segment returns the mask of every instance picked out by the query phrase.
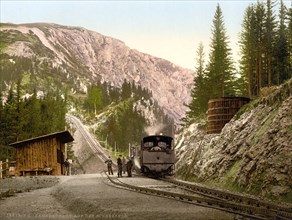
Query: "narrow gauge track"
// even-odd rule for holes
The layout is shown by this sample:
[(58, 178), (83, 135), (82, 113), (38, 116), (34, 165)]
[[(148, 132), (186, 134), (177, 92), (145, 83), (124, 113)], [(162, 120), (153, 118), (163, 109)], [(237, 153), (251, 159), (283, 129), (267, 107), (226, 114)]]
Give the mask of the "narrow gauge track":
[[(274, 219), (285, 220), (292, 219), (292, 209), (288, 207), (284, 207), (257, 199), (224, 191), (215, 189), (175, 180), (170, 178), (165, 178), (161, 180), (174, 184), (195, 195), (189, 195), (159, 190), (151, 188), (142, 187), (130, 185), (108, 176), (109, 179), (112, 183), (121, 187), (144, 193), (157, 195), (176, 199), (185, 202), (218, 209), (229, 212), (238, 214), (255, 219)], [(104, 162), (108, 157), (108, 153), (104, 151), (99, 142), (95, 140), (76, 117), (69, 115), (65, 115), (76, 127), (85, 139), (95, 154)]]
[[(87, 142), (89, 146), (92, 150), (102, 161), (106, 161), (108, 159), (108, 155), (109, 155), (102, 147), (98, 141), (92, 137), (92, 136), (89, 132), (80, 121), (79, 119), (74, 116), (70, 115), (66, 115), (66, 118), (71, 121), (70, 122), (74, 124), (83, 137)], [(116, 165), (115, 161), (114, 163), (113, 161), (114, 165)]]
[(265, 208), (261, 207), (255, 207), (250, 205), (234, 203), (235, 202), (220, 199), (210, 198), (210, 195), (205, 196), (201, 193), (200, 195), (192, 193), (194, 195), (187, 194), (185, 193), (171, 192), (168, 187), (167, 190), (160, 190), (152, 188), (153, 187), (137, 186), (128, 184), (121, 181), (120, 178), (110, 176), (105, 173), (110, 182), (116, 187), (127, 189), (146, 194), (164, 197), (177, 200), (181, 202), (202, 206), (219, 210), (239, 215), (249, 218), (254, 219), (281, 219), (286, 220), (291, 218), (282, 217), (274, 213), (274, 211), (271, 212)]
[(261, 216), (265, 218), (272, 219), (292, 219), (292, 208), (282, 206), (258, 199), (249, 197), (244, 195), (236, 194), (229, 192), (221, 190), (215, 189), (210, 188), (191, 183), (176, 180), (172, 178), (163, 178), (162, 180), (166, 182), (174, 184), (190, 192), (199, 194), (200, 195), (204, 195), (214, 200), (212, 203), (219, 206), (228, 208), (237, 209), (243, 212), (253, 214), (257, 216)]

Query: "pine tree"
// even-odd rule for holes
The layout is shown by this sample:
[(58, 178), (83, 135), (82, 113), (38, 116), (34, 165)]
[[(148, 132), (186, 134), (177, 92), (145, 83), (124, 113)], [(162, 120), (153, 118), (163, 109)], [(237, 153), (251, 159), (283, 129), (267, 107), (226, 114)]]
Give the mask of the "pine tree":
[(35, 89), (34, 92), (31, 98), (28, 100), (27, 105), (27, 119), (25, 129), (27, 133), (27, 138), (32, 138), (40, 135), (42, 129), (41, 126), (43, 122), (41, 120), (41, 116), (40, 103), (38, 99), (37, 98), (37, 93)]
[(18, 133), (17, 135), (18, 130), (18, 126), (17, 109), (17, 102), (15, 96), (13, 92), (13, 86), (11, 86), (7, 99), (7, 100), (3, 109), (2, 128), (4, 143), (6, 145), (16, 141), (17, 139)]
[(4, 105), (3, 107), (3, 96), (2, 91), (0, 86), (0, 148), (4, 143), (4, 133), (3, 135), (4, 127), (4, 123), (5, 117), (3, 109)]
[(186, 118), (183, 120), (187, 122), (187, 123), (191, 121), (191, 119), (198, 117), (206, 112), (207, 108), (208, 99), (206, 95), (206, 84), (204, 62), (205, 62), (204, 57), (205, 56), (204, 51), (204, 47), (201, 41), (197, 50), (197, 57), (196, 61), (197, 61), (196, 71), (196, 75), (194, 78), (194, 83), (193, 88), (191, 92), (191, 96), (192, 98), (191, 103), (186, 106), (190, 109), (189, 110), (186, 114)]
[(96, 115), (97, 111), (98, 110), (103, 106), (102, 101), (102, 92), (99, 86), (94, 86), (89, 89), (86, 103), (87, 105), (88, 110), (91, 111), (93, 110), (95, 115)]
[(275, 57), (276, 61), (275, 66), (276, 66), (275, 81), (274, 83), (278, 85), (290, 78), (292, 73), (288, 71), (290, 70), (288, 44), (288, 32), (286, 28), (286, 20), (287, 10), (282, 0), (280, 1), (279, 18), (279, 24), (277, 32), (276, 42)]
[(242, 30), (240, 34), (240, 39), (239, 43), (241, 51), (241, 59), (240, 64), (241, 74), (242, 80), (246, 82), (247, 88), (248, 97), (252, 97), (253, 78), (255, 71), (255, 57), (256, 39), (254, 30), (255, 28), (255, 23), (254, 6), (250, 5), (246, 8), (242, 25)]
[(131, 97), (131, 83), (129, 83), (125, 80), (127, 79), (125, 79), (122, 85), (121, 97), (123, 101), (124, 100)]
[(273, 57), (272, 55), (273, 53), (275, 42), (275, 32), (276, 24), (275, 17), (273, 13), (273, 11), (274, 3), (270, 1), (272, 0), (267, 0), (266, 9), (266, 16), (264, 26), (265, 30), (264, 35), (264, 48), (265, 54), (264, 59), (265, 57), (265, 71), (266, 73), (264, 85), (270, 87), (272, 84), (271, 80), (273, 69), (272, 63)]
[(255, 33), (256, 59), (255, 58), (256, 66), (254, 80), (254, 87), (253, 94), (257, 96), (261, 94), (262, 83), (263, 67), (263, 57), (265, 44), (264, 43), (264, 32), (265, 12), (265, 7), (263, 3), (262, 2), (258, 2), (255, 8), (255, 30), (254, 28)]
[(275, 71), (273, 61), (274, 63), (275, 39), (275, 30), (276, 24), (275, 17), (273, 14), (273, 2), (267, 0), (266, 7), (263, 2), (259, 2), (255, 5), (249, 5), (246, 9), (242, 26), (242, 31), (240, 36), (241, 60), (241, 73), (242, 77), (246, 79), (248, 88), (248, 97), (259, 96), (261, 92), (261, 88), (265, 86), (271, 86), (273, 83), (272, 79)]
[(211, 46), (210, 44), (211, 50), (209, 56), (209, 62), (207, 68), (207, 85), (209, 89), (208, 94), (208, 99), (211, 98), (221, 97), (233, 95), (235, 94), (233, 85), (234, 79), (234, 69), (233, 62), (231, 56), (231, 49), (228, 45), (229, 42), (226, 33), (226, 31), (223, 19), (223, 15), (220, 7), (218, 3), (213, 21), (212, 31)]
[(16, 103), (16, 113), (15, 117), (17, 122), (17, 126), (15, 127), (17, 135), (16, 139), (17, 141), (22, 140), (24, 135), (23, 131), (23, 127), (25, 123), (25, 120), (23, 107), (23, 103), (21, 99), (21, 80), (20, 78), (17, 82), (17, 86)]
[[(289, 69), (290, 77), (292, 77), (291, 75), (292, 73), (292, 7), (290, 9), (289, 7), (288, 18), (288, 43), (289, 47), (288, 45), (289, 51)], [(292, 6), (292, 2), (291, 5)]]

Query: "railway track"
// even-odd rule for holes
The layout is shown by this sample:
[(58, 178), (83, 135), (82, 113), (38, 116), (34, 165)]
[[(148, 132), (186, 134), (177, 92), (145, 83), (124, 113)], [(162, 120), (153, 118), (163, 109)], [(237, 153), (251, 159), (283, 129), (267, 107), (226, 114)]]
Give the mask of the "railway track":
[[(274, 219), (285, 220), (292, 219), (292, 211), (291, 209), (278, 206), (273, 206), (269, 202), (269, 205), (264, 202), (258, 200), (256, 204), (254, 199), (249, 198), (242, 196), (237, 197), (230, 193), (213, 190), (200, 186), (200, 188), (195, 188), (188, 183), (178, 181), (171, 179), (164, 179), (162, 180), (174, 185), (171, 187), (162, 187), (158, 189), (156, 188), (144, 186), (138, 186), (122, 182), (120, 178), (113, 177), (106, 175), (112, 185), (122, 188), (146, 194), (164, 197), (174, 199), (178, 201), (201, 206), (207, 207), (224, 211), (252, 219)], [(178, 186), (180, 190), (177, 189)]]
[[(228, 212), (237, 214), (254, 219), (274, 219), (285, 220), (292, 219), (292, 208), (279, 205), (243, 195), (233, 193), (221, 190), (210, 188), (196, 184), (175, 180), (171, 178), (165, 178), (160, 180), (173, 184), (174, 188), (176, 188), (176, 192), (174, 192), (168, 188), (167, 190), (158, 189), (142, 186), (136, 186), (124, 183), (117, 178), (113, 178), (108, 176), (108, 178), (113, 185), (143, 193), (155, 195), (175, 199), (180, 201), (222, 210)], [(108, 153), (104, 151), (98, 141), (94, 139), (88, 131), (76, 117), (67, 115), (67, 118), (75, 125), (95, 154), (104, 162), (108, 157)], [(177, 188), (179, 188), (183, 191), (178, 192)]]
[[(106, 161), (108, 158), (109, 153), (105, 151), (102, 147), (100, 143), (95, 139), (92, 136), (89, 132), (83, 125), (78, 118), (75, 117), (70, 115), (66, 115), (66, 117), (70, 122), (74, 124), (76, 128), (81, 134), (88, 144), (89, 146), (97, 157), (100, 158), (101, 161)], [(116, 165), (116, 164), (114, 161), (114, 165)]]
[(245, 195), (233, 193), (217, 189), (210, 188), (196, 184), (182, 181), (176, 180), (172, 178), (164, 178), (163, 181), (174, 184), (190, 192), (196, 193), (202, 195), (204, 195), (215, 200), (220, 201), (216, 203), (222, 206), (221, 201), (224, 202), (224, 201), (231, 202), (237, 205), (241, 209), (246, 212), (251, 213), (262, 216), (269, 219), (292, 219), (292, 207), (277, 205), (277, 204), (265, 201)]

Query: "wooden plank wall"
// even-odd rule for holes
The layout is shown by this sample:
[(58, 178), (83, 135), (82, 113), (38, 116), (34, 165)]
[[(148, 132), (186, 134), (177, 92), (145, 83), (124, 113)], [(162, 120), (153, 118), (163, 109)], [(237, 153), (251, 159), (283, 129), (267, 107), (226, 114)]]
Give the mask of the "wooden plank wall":
[(64, 154), (65, 147), (62, 146), (65, 145), (61, 143), (55, 138), (50, 138), (48, 139), (44, 139), (29, 143), (28, 145), (19, 147), (16, 148), (16, 162), (17, 160), (16, 166), (17, 174), (20, 175), (20, 170), (28, 170), (48, 168), (53, 168), (52, 175), (61, 175), (61, 166), (63, 165), (57, 162), (57, 149), (60, 149)]

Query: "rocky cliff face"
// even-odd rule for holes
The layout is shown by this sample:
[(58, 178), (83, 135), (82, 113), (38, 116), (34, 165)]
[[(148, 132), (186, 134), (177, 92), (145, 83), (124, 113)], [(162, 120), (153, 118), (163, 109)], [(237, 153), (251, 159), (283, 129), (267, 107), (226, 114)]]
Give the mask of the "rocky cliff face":
[(208, 135), (202, 130), (198, 124), (193, 124), (182, 132), (177, 138), (177, 150), (178, 156), (177, 167), (178, 169), (177, 174), (189, 179), (194, 179), (223, 187), (257, 194), (270, 197), (276, 196), (280, 196), (283, 200), (291, 202), (292, 190), (292, 101), (292, 80), (276, 89), (273, 93), (259, 99), (253, 101), (242, 109), (223, 129), (220, 135)]
[(52, 24), (34, 24), (12, 25), (5, 24), (0, 27), (0, 30), (5, 37), (11, 41), (2, 51), (12, 56), (35, 57), (40, 60), (45, 60), (51, 62), (53, 67), (58, 67), (63, 70), (64, 75), (67, 79), (71, 79), (81, 89), (86, 92), (87, 86), (95, 81), (104, 81), (109, 82), (116, 87), (120, 87), (125, 80), (136, 83), (152, 91), (153, 96), (166, 111), (171, 116), (176, 120), (182, 117), (186, 109), (184, 103), (190, 102), (190, 92), (194, 75), (192, 71), (175, 65), (168, 61), (130, 49), (121, 41), (83, 28), (69, 27)]

